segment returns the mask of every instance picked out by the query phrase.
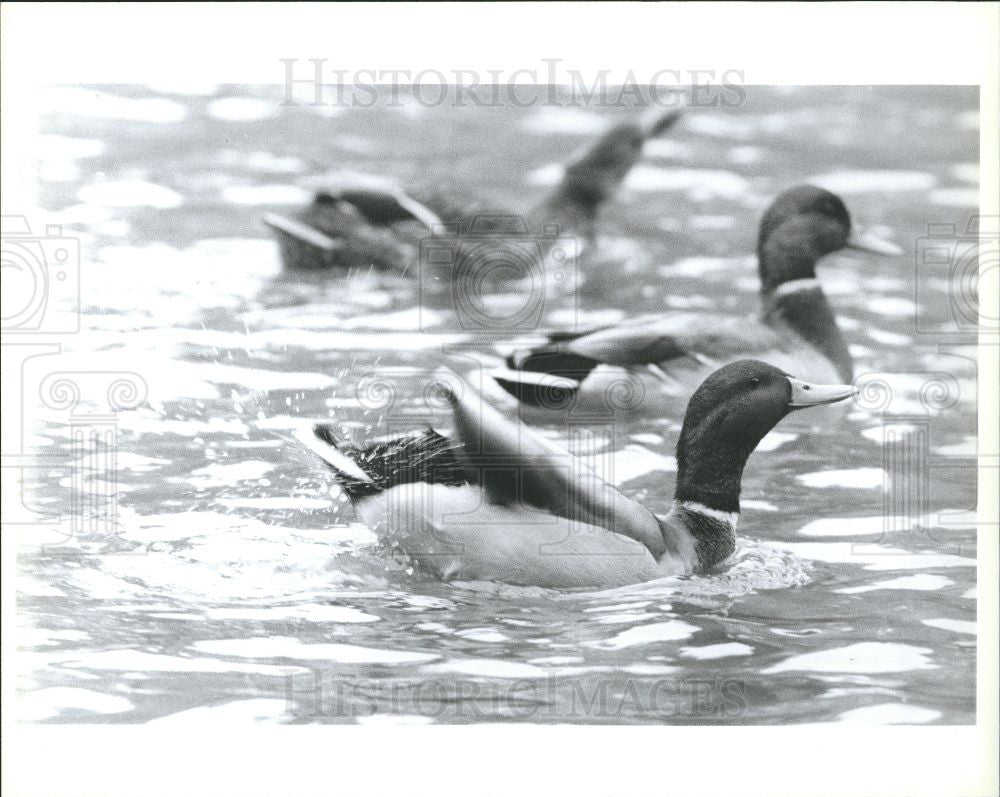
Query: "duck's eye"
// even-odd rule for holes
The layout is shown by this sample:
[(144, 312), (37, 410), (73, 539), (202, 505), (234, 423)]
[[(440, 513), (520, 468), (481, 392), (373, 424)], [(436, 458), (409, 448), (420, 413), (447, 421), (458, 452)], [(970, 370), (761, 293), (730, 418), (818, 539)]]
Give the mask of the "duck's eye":
[(761, 380), (758, 378), (754, 377), (749, 380), (749, 384), (752, 386), (756, 386), (760, 384)]

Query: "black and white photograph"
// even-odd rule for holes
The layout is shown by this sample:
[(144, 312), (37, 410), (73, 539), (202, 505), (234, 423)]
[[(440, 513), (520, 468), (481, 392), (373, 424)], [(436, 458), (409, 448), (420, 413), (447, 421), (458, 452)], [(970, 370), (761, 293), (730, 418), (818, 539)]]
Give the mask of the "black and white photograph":
[[(744, 4), (289, 4), (162, 4), (9, 5), (4, 8), (3, 351), (4, 733), (42, 741), (62, 732), (115, 733), (142, 748), (146, 732), (200, 747), (243, 733), (303, 734), (379, 747), (403, 726), (465, 726), (455, 745), (496, 733), (491, 768), (519, 768), (510, 743), (585, 727), (621, 756), (635, 735), (654, 748), (738, 725), (726, 746), (780, 732), (854, 740), (896, 726), (962, 733), (982, 759), (952, 772), (942, 754), (935, 783), (901, 773), (836, 793), (989, 795), (996, 786), (997, 363), (1000, 226), (997, 204), (997, 73), (892, 80), (822, 64), (816, 78), (804, 66), (829, 14), (885, 14), (887, 59), (910, 14), (901, 4), (814, 4), (819, 18), (803, 24), (804, 3), (738, 9), (765, 29), (786, 13), (790, 51), (765, 72), (713, 48), (701, 63), (670, 22), (705, 17), (691, 35), (711, 41), (711, 23)], [(43, 759), (22, 766), (10, 794), (111, 794), (111, 781), (43, 772), (61, 760), (54, 740)], [(997, 64), (998, 4), (921, 4), (958, 26), (980, 19), (975, 64)], [(746, 794), (828, 794), (827, 774), (813, 768), (797, 783), (756, 777)], [(534, 19), (526, 49), (491, 44), (477, 63), (472, 40)], [(584, 22), (616, 45), (593, 67), (577, 61)], [(70, 54), (28, 57), (43, 30), (75, 41)], [(451, 743), (414, 791), (427, 792), (463, 752)], [(646, 793), (671, 785), (651, 779), (642, 790), (607, 776), (600, 793)], [(271, 776), (237, 793), (306, 793)], [(831, 746), (828, 776), (866, 778)], [(328, 789), (363, 793), (337, 778), (339, 741), (330, 743)], [(417, 40), (405, 54), (391, 45), (430, 30), (434, 67)], [(171, 793), (146, 770), (129, 793)], [(657, 37), (642, 26), (662, 26), (661, 52), (639, 52)], [(463, 790), (505, 794), (492, 782), (465, 782)], [(664, 752), (665, 769), (692, 766)], [(582, 755), (566, 746), (548, 764)], [(704, 783), (677, 793), (720, 793)]]

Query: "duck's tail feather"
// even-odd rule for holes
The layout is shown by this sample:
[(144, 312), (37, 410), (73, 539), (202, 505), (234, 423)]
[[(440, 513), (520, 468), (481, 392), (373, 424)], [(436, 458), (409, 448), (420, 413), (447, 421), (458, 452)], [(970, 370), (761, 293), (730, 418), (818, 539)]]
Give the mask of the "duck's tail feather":
[(330, 469), (347, 496), (354, 502), (402, 484), (421, 482), (456, 486), (468, 483), (468, 478), (455, 454), (456, 444), (431, 428), (411, 434), (372, 443), (363, 447), (354, 446), (341, 438), (333, 428), (327, 425), (317, 424), (312, 429), (311, 439), (302, 439), (303, 443), (321, 458)]
[(333, 473), (338, 483), (352, 502), (379, 492), (383, 489), (360, 464), (359, 450), (340, 438), (331, 427), (317, 424), (309, 428), (304, 428), (296, 431), (295, 437), (303, 445), (319, 457)]

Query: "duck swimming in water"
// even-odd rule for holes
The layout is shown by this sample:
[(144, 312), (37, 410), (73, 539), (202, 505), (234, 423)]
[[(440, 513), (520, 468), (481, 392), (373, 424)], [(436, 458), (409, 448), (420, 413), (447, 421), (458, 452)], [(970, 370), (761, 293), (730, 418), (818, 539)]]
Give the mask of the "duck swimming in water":
[(566, 166), (561, 182), (547, 198), (526, 214), (513, 214), (476, 202), (458, 202), (455, 196), (442, 192), (414, 197), (390, 181), (379, 178), (350, 179), (317, 192), (314, 201), (295, 218), (269, 213), (263, 220), (277, 236), (284, 266), (291, 270), (366, 267), (403, 272), (418, 263), (420, 242), (433, 234), (449, 238), (471, 236), (476, 243), (486, 236), (501, 244), (504, 238), (533, 237), (541, 242), (569, 237), (580, 239), (580, 248), (596, 240), (596, 220), (601, 206), (613, 198), (630, 170), (640, 158), (645, 141), (670, 129), (680, 119), (680, 110), (656, 111), (655, 115), (617, 124)]
[(797, 409), (841, 401), (857, 393), (851, 385), (811, 385), (761, 361), (741, 360), (715, 371), (690, 398), (677, 446), (678, 471), (672, 510), (661, 518), (618, 491), (570, 454), (516, 420), (508, 419), (448, 371), (438, 381), (452, 411), (454, 429), (447, 437), (432, 429), (358, 448), (344, 443), (326, 426), (317, 426), (303, 441), (326, 462), (362, 520), (377, 533), (382, 543), (442, 580), (490, 581), (557, 588), (618, 586), (669, 576), (705, 572), (734, 553), (742, 474), (748, 458), (761, 439), (786, 415)]
[(850, 382), (853, 377), (853, 361), (815, 272), (817, 262), (826, 255), (846, 247), (889, 256), (904, 253), (896, 244), (852, 231), (850, 216), (842, 199), (827, 190), (807, 185), (786, 190), (767, 209), (760, 224), (757, 251), (761, 290), (760, 315), (750, 318), (711, 313), (689, 312), (643, 316), (623, 323), (581, 333), (552, 335), (547, 344), (532, 350), (515, 352), (507, 359), (508, 370), (494, 374), (495, 380), (508, 392), (527, 405), (563, 408), (577, 399), (581, 386), (594, 393), (608, 392), (608, 384), (621, 383), (621, 373), (597, 368), (602, 365), (626, 369), (633, 374), (651, 373), (665, 392), (686, 393), (713, 368), (738, 358), (754, 357), (817, 382)]

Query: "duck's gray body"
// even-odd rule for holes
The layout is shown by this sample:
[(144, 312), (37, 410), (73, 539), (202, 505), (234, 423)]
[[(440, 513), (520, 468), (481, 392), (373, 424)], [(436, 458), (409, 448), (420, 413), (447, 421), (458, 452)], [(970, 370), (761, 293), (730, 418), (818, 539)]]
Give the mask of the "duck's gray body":
[(448, 436), (429, 430), (360, 449), (341, 443), (329, 429), (320, 426), (305, 442), (325, 460), (366, 524), (375, 531), (382, 543), (442, 580), (487, 580), (547, 587), (609, 587), (704, 571), (726, 560), (734, 552), (740, 480), (746, 459), (766, 432), (796, 405), (795, 392), (809, 391), (809, 404), (839, 400), (853, 394), (850, 386), (810, 386), (758, 361), (742, 361), (717, 371), (698, 389), (690, 403), (678, 447), (678, 478), (673, 509), (661, 518), (602, 480), (584, 464), (520, 422), (505, 417), (447, 371), (440, 383), (453, 409), (454, 427)]
[[(641, 153), (644, 140), (668, 130), (679, 119), (680, 111), (671, 111), (642, 122), (630, 122), (615, 126), (568, 165), (558, 186), (539, 205), (521, 210), (492, 207), (476, 199), (439, 190), (404, 190), (381, 178), (371, 178), (371, 184), (333, 181), (319, 189), (313, 202), (293, 219), (273, 213), (264, 218), (277, 237), (284, 266), (290, 270), (317, 270), (367, 267), (400, 273), (441, 265), (433, 274), (440, 277), (464, 257), (482, 259), (482, 244), (487, 241), (496, 251), (491, 259), (517, 266), (530, 253), (523, 266), (527, 270), (542, 264), (552, 245), (561, 240), (573, 239), (573, 257), (595, 241), (598, 209), (613, 197)], [(437, 243), (453, 245), (449, 263), (436, 264), (423, 255)]]
[(384, 544), (408, 557), (422, 569), (445, 581), (496, 581), (509, 584), (566, 588), (625, 585), (688, 572), (681, 561), (668, 557), (658, 562), (644, 545), (609, 529), (556, 515), (525, 504), (495, 505), (482, 487), (437, 485), (424, 483), (401, 484), (356, 504), (358, 514)]
[(656, 408), (658, 396), (687, 396), (713, 369), (749, 356), (809, 380), (824, 383), (852, 381), (853, 365), (850, 352), (814, 271), (817, 260), (827, 253), (849, 246), (885, 254), (902, 252), (896, 246), (870, 239), (863, 241), (853, 239), (846, 209), (837, 197), (821, 189), (805, 186), (787, 191), (775, 201), (761, 223), (759, 254), (762, 282), (761, 307), (757, 316), (741, 317), (716, 313), (682, 312), (646, 316), (582, 334), (552, 336), (549, 343), (527, 351), (514, 352), (508, 359), (508, 370), (495, 373), (497, 383), (525, 404), (561, 409), (572, 403), (595, 409), (614, 410), (616, 393), (633, 397), (629, 410)]

